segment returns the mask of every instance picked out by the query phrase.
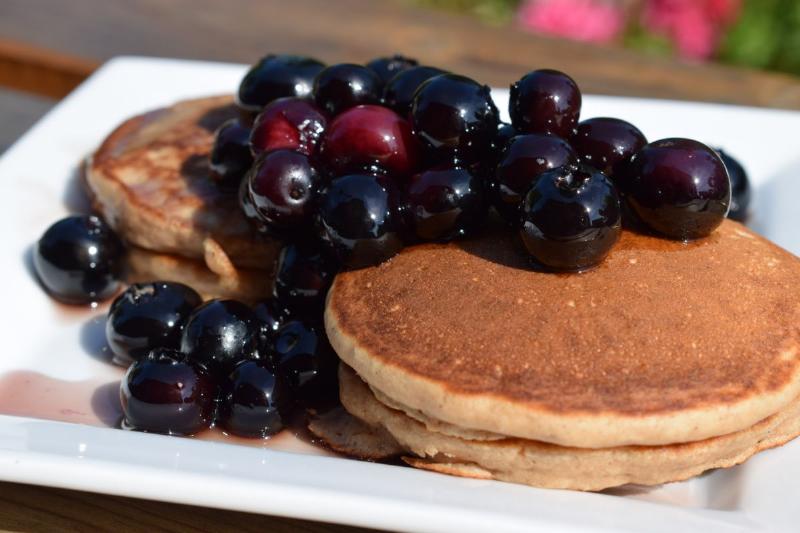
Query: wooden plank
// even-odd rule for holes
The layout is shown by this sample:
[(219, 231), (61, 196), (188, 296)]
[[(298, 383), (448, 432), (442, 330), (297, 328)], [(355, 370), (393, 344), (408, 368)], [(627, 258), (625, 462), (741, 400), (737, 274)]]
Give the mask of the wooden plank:
[(322, 0), (261, 0), (255, 3), (248, 0), (130, 0), (126, 2), (108, 2), (101, 0), (36, 0), (4, 0), (0, 6), (0, 35), (93, 60), (104, 60), (119, 54), (139, 54), (245, 62), (250, 63), (266, 52), (290, 52), (310, 54), (330, 62), (363, 61), (375, 56), (400, 51), (428, 63), (466, 74), (491, 85), (506, 86), (531, 68), (556, 67), (574, 75), (585, 92), (686, 99), (800, 109), (800, 81), (790, 76), (649, 57), (624, 50), (536, 37), (514, 29), (490, 27), (470, 18), (415, 8), (396, 2), (370, 2), (363, 0), (339, 0), (333, 3)]
[(33, 46), (20, 42), (0, 38), (0, 86), (33, 93), (52, 98), (62, 98), (70, 92), (98, 66), (98, 61), (88, 60)]

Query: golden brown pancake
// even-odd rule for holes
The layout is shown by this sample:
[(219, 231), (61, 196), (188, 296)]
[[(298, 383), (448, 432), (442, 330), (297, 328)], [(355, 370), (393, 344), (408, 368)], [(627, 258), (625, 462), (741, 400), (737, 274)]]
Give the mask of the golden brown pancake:
[(603, 265), (582, 274), (562, 275), (532, 271), (508, 233), (494, 234), (457, 244), (412, 246), (382, 265), (338, 275), (329, 294), (326, 315), (327, 334), (340, 357), (373, 388), (397, 403), (433, 419), (458, 427), (574, 447), (604, 448), (628, 445), (656, 445), (695, 441), (743, 430), (787, 407), (800, 392), (800, 260), (735, 222), (726, 221), (708, 238), (685, 244), (626, 231)]
[(214, 241), (235, 266), (270, 270), (279, 248), (279, 242), (257, 234), (241, 213), (235, 193), (221, 190), (211, 179), (208, 161), (215, 129), (237, 113), (230, 97), (223, 96), (185, 101), (131, 118), (115, 129), (88, 161), (86, 173), (86, 183), (96, 209), (126, 241), (144, 249), (201, 260), (207, 255), (206, 244), (208, 240)]
[(728, 467), (741, 463), (757, 452), (780, 445), (796, 437), (800, 431), (800, 398), (793, 401), (784, 409), (744, 430), (699, 441), (659, 446), (628, 446), (594, 449), (567, 447), (517, 438), (489, 441), (461, 438), (427, 425), (381, 403), (371, 392), (368, 386), (350, 369), (342, 365), (339, 372), (341, 401), (348, 411), (366, 424), (387, 430), (401, 448), (414, 455), (405, 459), (411, 466), (460, 476), (502, 480), (542, 487), (582, 490), (600, 490), (625, 484), (653, 485), (686, 479), (713, 468)]

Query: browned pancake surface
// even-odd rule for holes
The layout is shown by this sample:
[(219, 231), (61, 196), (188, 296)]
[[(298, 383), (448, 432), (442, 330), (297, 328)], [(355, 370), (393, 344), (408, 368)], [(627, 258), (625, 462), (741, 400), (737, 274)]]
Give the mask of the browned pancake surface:
[(211, 179), (208, 159), (215, 129), (237, 113), (230, 97), (224, 96), (184, 101), (172, 106), (133, 117), (118, 127), (104, 142), (92, 157), (87, 172), (87, 183), (96, 206), (115, 229), (131, 242), (143, 248), (201, 259), (204, 253), (203, 240), (209, 237), (217, 242), (236, 265), (255, 268), (269, 268), (275, 253), (275, 242), (261, 237), (254, 231), (241, 212), (235, 192), (221, 190)]
[(800, 338), (800, 261), (735, 222), (726, 221), (711, 237), (687, 244), (626, 232), (603, 265), (586, 273), (565, 275), (533, 272), (510, 236), (494, 235), (458, 244), (411, 247), (381, 266), (338, 275), (329, 306), (342, 333), (355, 339), (358, 346), (387, 367), (424, 378), (452, 392), (497, 397), (558, 413), (609, 412), (635, 416), (726, 404), (786, 387), (798, 371), (797, 349)]

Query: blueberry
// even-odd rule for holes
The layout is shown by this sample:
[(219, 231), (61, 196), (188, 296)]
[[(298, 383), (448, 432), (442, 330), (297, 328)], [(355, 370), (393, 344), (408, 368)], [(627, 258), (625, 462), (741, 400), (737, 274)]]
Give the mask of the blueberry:
[(253, 162), (249, 142), (251, 132), (250, 128), (242, 124), (239, 119), (230, 119), (224, 123), (216, 130), (213, 147), (210, 156), (211, 177), (221, 186), (230, 189), (235, 189), (249, 169)]
[(425, 146), (429, 162), (446, 163), (456, 159), (465, 164), (478, 162), (490, 153), (490, 144), (497, 130), (499, 119), (498, 111), (492, 100), (489, 87), (478, 83), (466, 77), (452, 74), (443, 74), (429, 79), (420, 86), (414, 97), (411, 112), (412, 127)]
[(636, 217), (649, 228), (668, 237), (682, 240), (695, 239), (709, 235), (725, 219), (731, 199), (730, 181), (724, 163), (712, 149), (694, 140), (677, 138), (656, 141), (647, 145), (634, 155), (617, 177), (616, 181), (627, 205)]
[(280, 327), (290, 319), (290, 312), (275, 298), (268, 298), (257, 303), (253, 310), (259, 320), (260, 336), (260, 353), (268, 353), (272, 348), (275, 333), (280, 329)]
[(573, 79), (562, 72), (546, 69), (533, 71), (527, 74), (511, 86), (510, 93), (509, 110), (513, 126), (522, 133), (536, 133), (556, 135), (568, 139), (577, 125), (581, 108), (581, 92)]
[(335, 399), (337, 392), (337, 376), (338, 359), (328, 341), (322, 326), (294, 320), (287, 323), (279, 329), (275, 337), (273, 356), (278, 371), (287, 377), (295, 400), (304, 406), (317, 405)]
[(256, 161), (247, 176), (250, 203), (253, 207), (256, 215), (266, 227), (278, 233), (290, 231), (300, 231), (312, 222), (314, 199), (321, 181), (321, 175), (306, 155), (292, 150), (282, 149), (262, 154)]
[(747, 174), (742, 165), (734, 157), (720, 149), (716, 150), (722, 160), (728, 172), (731, 185), (731, 202), (728, 217), (743, 223), (746, 219), (751, 197), (751, 188)]
[(512, 226), (518, 227), (520, 218), (520, 207), (527, 192), (542, 173), (548, 170), (576, 162), (576, 154), (568, 143), (559, 137), (537, 134), (514, 136), (508, 143), (496, 170), (493, 191), (495, 208)]
[(290, 412), (290, 392), (288, 384), (282, 374), (277, 374), (267, 361), (243, 361), (234, 366), (229, 376), (222, 382), (217, 422), (224, 430), (235, 435), (246, 437), (267, 437), (275, 434), (284, 428)]
[(411, 109), (415, 93), (422, 83), (434, 77), (447, 72), (437, 68), (428, 66), (416, 66), (402, 71), (389, 80), (384, 88), (383, 97), (383, 103), (403, 117), (407, 117)]
[(36, 245), (33, 255), (34, 268), (40, 280), (51, 296), (65, 303), (72, 304), (94, 303), (108, 298), (115, 293), (119, 285), (117, 279), (124, 251), (122, 243), (112, 230), (97, 216), (71, 216), (60, 220), (49, 227), (42, 236)]
[(571, 142), (581, 162), (592, 166), (613, 179), (618, 170), (637, 152), (646, 145), (647, 140), (640, 130), (630, 123), (620, 119), (600, 117), (586, 120), (579, 123)]
[(382, 57), (371, 60), (365, 65), (378, 75), (384, 85), (399, 73), (409, 69), (418, 65), (417, 60), (396, 54), (390, 57)]
[(382, 82), (376, 73), (364, 66), (344, 63), (330, 66), (320, 72), (314, 80), (313, 94), (316, 105), (331, 116), (335, 116), (345, 110), (358, 105), (379, 104), (382, 90)]
[(291, 243), (283, 248), (279, 256), (274, 285), (274, 297), (283, 306), (289, 309), (293, 315), (315, 314), (321, 314), (327, 293), (337, 269), (334, 261), (316, 247), (307, 244)]
[(133, 284), (115, 299), (110, 308), (106, 325), (106, 336), (109, 346), (119, 362), (129, 362), (140, 359), (156, 348), (179, 349), (184, 324), (189, 314), (202, 303), (202, 299), (198, 293), (189, 287), (180, 283), (159, 281), (150, 283)]
[(191, 361), (200, 363), (214, 371), (221, 369), (225, 371), (241, 360), (259, 358), (260, 322), (252, 309), (239, 301), (214, 299), (207, 302), (194, 310), (187, 319), (181, 336), (181, 351), (189, 357)]
[(387, 178), (363, 174), (353, 174), (334, 179), (322, 194), (318, 214), (318, 227), (323, 244), (346, 268), (359, 268), (377, 264), (396, 254), (404, 246), (399, 233), (402, 231), (399, 194), (392, 181)]
[(134, 362), (128, 369), (121, 383), (120, 396), (124, 417), (123, 426), (130, 429), (174, 435), (189, 435), (197, 433), (211, 424), (217, 392), (217, 384), (206, 368), (194, 362), (188, 361), (184, 355), (173, 350), (158, 348), (146, 357)]
[(445, 241), (464, 236), (481, 225), (486, 213), (486, 203), (484, 199), (482, 181), (474, 171), (466, 167), (436, 167), (417, 174), (410, 180), (408, 188), (408, 215), (414, 232), (419, 239), (431, 241)]
[(324, 64), (314, 59), (308, 57), (289, 55), (267, 55), (249, 69), (241, 82), (237, 94), (237, 103), (239, 107), (249, 111), (259, 111), (266, 105), (279, 98), (286, 97), (305, 97), (310, 95), (315, 76), (324, 68)]
[(520, 233), (523, 243), (535, 262), (548, 269), (556, 270), (577, 271), (597, 265), (603, 260), (619, 237), (621, 230), (621, 213), (619, 196), (615, 186), (606, 176), (591, 167), (567, 165), (542, 173), (527, 194), (522, 208), (523, 224)]

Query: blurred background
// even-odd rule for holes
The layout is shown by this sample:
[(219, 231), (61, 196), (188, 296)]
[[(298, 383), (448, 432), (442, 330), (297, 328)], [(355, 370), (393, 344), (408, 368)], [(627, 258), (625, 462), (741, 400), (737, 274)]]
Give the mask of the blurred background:
[(1, 0), (0, 5), (0, 152), (103, 62), (120, 54), (158, 56), (252, 63), (267, 52), (308, 54), (327, 62), (365, 62), (377, 56), (400, 52), (427, 64), (468, 75), (490, 85), (505, 86), (534, 68), (557, 68), (573, 76), (585, 92), (707, 101), (800, 109), (800, 0), (385, 0), (291, 0), (124, 0)]

